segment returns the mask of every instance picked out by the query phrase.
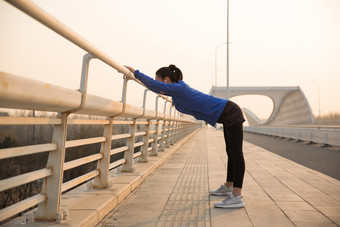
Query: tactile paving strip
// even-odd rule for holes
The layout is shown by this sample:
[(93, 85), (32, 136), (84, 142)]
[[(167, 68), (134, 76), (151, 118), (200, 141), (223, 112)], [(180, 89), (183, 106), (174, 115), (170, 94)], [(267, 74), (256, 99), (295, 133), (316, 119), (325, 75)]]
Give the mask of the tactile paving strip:
[(195, 145), (190, 153), (186, 163), (166, 204), (157, 223), (157, 227), (178, 226), (210, 226), (210, 217), (208, 184), (207, 155), (206, 141), (199, 140)]

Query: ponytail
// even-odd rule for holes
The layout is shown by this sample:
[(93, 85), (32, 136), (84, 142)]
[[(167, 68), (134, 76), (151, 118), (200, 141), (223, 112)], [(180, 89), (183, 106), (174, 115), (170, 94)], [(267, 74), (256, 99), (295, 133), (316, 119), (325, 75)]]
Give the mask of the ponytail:
[(171, 64), (169, 67), (163, 67), (157, 70), (156, 73), (157, 76), (163, 79), (166, 77), (169, 77), (171, 81), (171, 82), (176, 83), (183, 79), (183, 75), (180, 69), (176, 67), (177, 66)]

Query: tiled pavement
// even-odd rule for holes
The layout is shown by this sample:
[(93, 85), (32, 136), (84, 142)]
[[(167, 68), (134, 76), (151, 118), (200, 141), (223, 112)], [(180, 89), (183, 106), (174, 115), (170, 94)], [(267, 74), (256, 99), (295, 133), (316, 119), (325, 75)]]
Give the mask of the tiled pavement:
[(202, 129), (192, 137), (175, 153), (150, 177), (145, 181), (129, 196), (110, 213), (98, 226), (233, 226), (340, 226), (340, 181), (303, 166), (249, 143), (244, 141), (244, 151), (246, 162), (246, 170), (244, 184), (242, 193), (245, 207), (240, 209), (218, 209), (213, 207), (214, 203), (223, 199), (225, 197), (209, 196), (208, 191), (217, 188), (225, 180), (226, 172), (226, 158), (224, 141), (222, 132), (214, 129)]

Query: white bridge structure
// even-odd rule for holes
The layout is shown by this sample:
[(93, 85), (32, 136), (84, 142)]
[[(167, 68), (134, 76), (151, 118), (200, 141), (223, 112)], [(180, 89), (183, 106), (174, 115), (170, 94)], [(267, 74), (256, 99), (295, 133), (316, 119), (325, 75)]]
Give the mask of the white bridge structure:
[[(280, 125), (314, 124), (314, 119), (309, 103), (301, 89), (298, 87), (230, 87), (230, 98), (245, 95), (261, 95), (269, 97), (273, 102), (274, 107), (272, 112), (269, 118), (265, 122), (261, 122), (257, 116), (254, 113), (247, 109), (242, 109), (247, 118), (248, 122), (250, 126), (263, 125), (271, 126)], [(218, 97), (225, 98), (227, 93), (226, 87), (211, 87), (210, 94)]]
[[(276, 136), (284, 138), (293, 139), (300, 141), (309, 141), (313, 143), (319, 143), (327, 145), (333, 145), (340, 146), (340, 131), (338, 126), (326, 126), (314, 125), (315, 122), (313, 114), (309, 104), (302, 90), (298, 87), (230, 87), (230, 98), (245, 95), (261, 95), (269, 97), (273, 102), (274, 107), (270, 116), (267, 120), (263, 122), (252, 112), (249, 109), (241, 108), (246, 116), (249, 126), (244, 128), (245, 131), (258, 133), (268, 135)], [(225, 98), (227, 93), (226, 87), (211, 87), (210, 94), (218, 97)]]

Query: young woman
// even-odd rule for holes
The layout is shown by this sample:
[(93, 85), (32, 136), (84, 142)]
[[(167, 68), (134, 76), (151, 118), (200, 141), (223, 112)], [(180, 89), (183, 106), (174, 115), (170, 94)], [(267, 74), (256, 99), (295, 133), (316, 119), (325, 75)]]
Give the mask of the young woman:
[(211, 195), (224, 196), (228, 197), (224, 200), (213, 205), (218, 208), (236, 208), (245, 206), (242, 200), (241, 192), (245, 168), (245, 165), (242, 148), (243, 140), (243, 123), (245, 120), (242, 112), (239, 106), (231, 101), (205, 94), (190, 87), (182, 80), (183, 76), (181, 70), (174, 65), (167, 67), (163, 67), (157, 70), (155, 80), (142, 73), (138, 70), (134, 70), (132, 67), (126, 66), (134, 75), (138, 79), (148, 88), (154, 92), (170, 96), (176, 109), (182, 113), (191, 115), (199, 120), (203, 120), (213, 126), (217, 123), (223, 124), (225, 142), (228, 159), (227, 174), (226, 183), (222, 184), (218, 189), (210, 192)]

